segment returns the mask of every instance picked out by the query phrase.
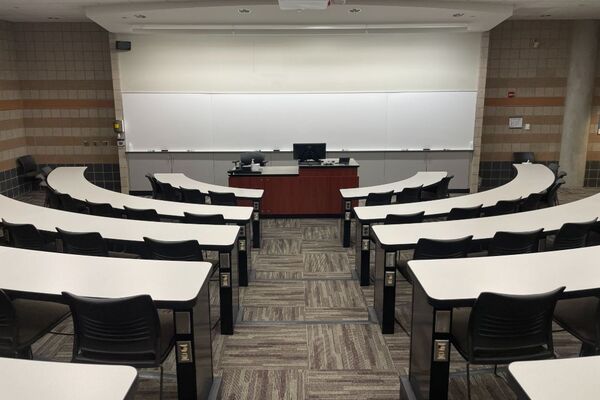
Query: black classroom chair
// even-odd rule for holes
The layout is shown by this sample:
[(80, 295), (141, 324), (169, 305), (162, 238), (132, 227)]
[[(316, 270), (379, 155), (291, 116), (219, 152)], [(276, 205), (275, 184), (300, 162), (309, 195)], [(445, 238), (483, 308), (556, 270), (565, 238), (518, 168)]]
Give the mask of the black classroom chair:
[(63, 304), (24, 299), (11, 299), (4, 290), (0, 290), (0, 356), (4, 357), (33, 359), (31, 346), (56, 326), (69, 315), (69, 308)]
[(443, 178), (437, 183), (432, 185), (426, 186), (422, 188), (421, 196), (422, 200), (433, 200), (447, 198), (449, 197), (449, 185), (450, 181), (454, 178), (454, 174)]
[(97, 203), (86, 200), (86, 205), (91, 215), (98, 216), (114, 218), (122, 218), (122, 212), (114, 208), (108, 203)]
[(212, 205), (231, 206), (237, 206), (237, 199), (234, 193), (226, 192), (217, 192), (209, 191), (210, 202)]
[(60, 210), (78, 213), (88, 213), (88, 210), (86, 206), (85, 202), (80, 201), (73, 198), (70, 195), (56, 192), (56, 197), (57, 195), (60, 205)]
[(579, 298), (559, 300), (554, 311), (554, 319), (559, 326), (581, 341), (580, 356), (600, 355), (600, 299), (597, 295)]
[(387, 214), (384, 223), (385, 225), (394, 224), (400, 224), (419, 223), (423, 221), (425, 212), (421, 210), (421, 212), (410, 214)]
[(521, 202), (521, 198), (511, 200), (500, 200), (493, 206), (483, 209), (483, 216), (486, 217), (504, 215), (514, 213), (518, 211), (519, 206)]
[(217, 225), (224, 225), (226, 221), (225, 220), (223, 215), (219, 214), (215, 214), (203, 215), (184, 212), (184, 222), (194, 224)]
[(148, 180), (151, 185), (152, 191), (152, 198), (155, 199), (162, 199), (162, 194), (159, 186), (156, 179), (152, 174), (148, 173), (145, 176)]
[(543, 229), (524, 232), (508, 232), (500, 231), (495, 233), (488, 247), (488, 256), (495, 256), (521, 254), (537, 252), (539, 248), (539, 243)]
[(541, 203), (545, 193), (533, 193), (529, 195), (524, 199), (522, 199), (518, 207), (519, 212), (524, 212), (536, 210), (540, 208)]
[(376, 193), (369, 193), (365, 202), (365, 206), (370, 206), (387, 205), (391, 204), (394, 193), (392, 190), (388, 192)]
[(60, 200), (56, 191), (47, 185), (45, 187), (44, 185), (45, 195), (45, 199), (44, 206), (47, 207), (55, 209), (61, 209), (61, 205)]
[(147, 257), (150, 259), (180, 261), (203, 261), (204, 259), (201, 248), (196, 240), (174, 241), (162, 241), (144, 237), (144, 241), (147, 249)]
[(580, 223), (564, 223), (551, 242), (549, 246), (552, 250), (560, 250), (584, 247), (587, 245), (587, 240), (591, 230), (596, 225), (597, 217), (594, 220)]
[(417, 202), (421, 201), (421, 194), (423, 186), (422, 185), (417, 187), (405, 188), (396, 194), (396, 203), (403, 204)]
[(123, 298), (105, 299), (82, 297), (63, 291), (63, 296), (70, 307), (73, 316), (74, 330), (74, 339), (72, 355), (72, 362), (100, 364), (127, 365), (136, 368), (160, 368), (160, 395), (162, 399), (163, 373), (163, 363), (173, 348), (175, 341), (175, 332), (172, 312), (168, 311), (158, 312), (151, 297), (147, 294)]
[(179, 202), (182, 200), (181, 193), (178, 189), (167, 183), (163, 183), (159, 181), (155, 180), (156, 183), (160, 191), (160, 195), (162, 200)]
[(462, 207), (464, 208), (456, 207), (451, 209), (446, 218), (447, 221), (459, 220), (477, 218), (481, 217), (482, 208), (482, 204), (472, 207)]
[(109, 251), (108, 244), (98, 232), (70, 232), (57, 227), (58, 236), (61, 240), (64, 253), (83, 255), (104, 257), (141, 258), (136, 254), (129, 253), (118, 251)]
[(470, 364), (491, 365), (506, 364), (517, 361), (555, 358), (552, 334), (552, 316), (558, 299), (566, 287), (562, 287), (547, 293), (530, 295), (513, 295), (485, 292), (481, 293), (472, 308), (455, 308), (452, 313), (451, 340), (456, 349), (467, 362), (467, 387), (468, 399), (471, 399), (470, 376)]
[(206, 204), (206, 195), (198, 190), (196, 189), (188, 189), (181, 187), (179, 189), (182, 195), (182, 201), (186, 203), (201, 204)]
[(56, 244), (55, 240), (49, 237), (45, 237), (33, 224), (18, 224), (10, 223), (3, 219), (2, 220), (2, 224), (10, 246), (24, 249), (46, 251), (56, 251)]
[(555, 181), (547, 191), (545, 196), (543, 197), (542, 201), (547, 207), (551, 207), (555, 206), (559, 204), (558, 191), (561, 186), (566, 183), (564, 179), (560, 178)]
[(152, 209), (140, 209), (132, 208), (125, 206), (124, 207), (125, 217), (126, 215), (127, 219), (147, 221), (160, 222), (160, 218), (156, 210)]

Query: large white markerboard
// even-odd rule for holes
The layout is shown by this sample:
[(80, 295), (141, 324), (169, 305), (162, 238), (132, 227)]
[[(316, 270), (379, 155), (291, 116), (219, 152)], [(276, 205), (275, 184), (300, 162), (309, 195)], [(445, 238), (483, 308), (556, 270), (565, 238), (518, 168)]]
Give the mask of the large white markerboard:
[(248, 94), (194, 93), (123, 93), (123, 106), (127, 147), (127, 151), (205, 151), (290, 150), (294, 142), (326, 142), (329, 150), (366, 150), (471, 149), (475, 122), (476, 91), (456, 92), (341, 93), (282, 93)]

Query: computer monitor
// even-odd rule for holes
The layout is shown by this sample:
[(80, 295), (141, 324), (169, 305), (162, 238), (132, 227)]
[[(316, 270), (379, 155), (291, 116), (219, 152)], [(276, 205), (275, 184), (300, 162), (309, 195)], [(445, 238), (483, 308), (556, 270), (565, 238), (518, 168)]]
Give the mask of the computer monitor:
[(326, 158), (326, 143), (293, 143), (293, 155), (294, 159), (301, 161), (313, 160), (318, 161), (322, 160)]

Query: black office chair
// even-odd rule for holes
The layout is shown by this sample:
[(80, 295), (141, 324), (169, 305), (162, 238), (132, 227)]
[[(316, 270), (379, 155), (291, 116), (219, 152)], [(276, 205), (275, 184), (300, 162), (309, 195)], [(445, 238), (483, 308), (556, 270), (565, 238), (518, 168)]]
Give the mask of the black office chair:
[(477, 218), (481, 217), (482, 208), (482, 204), (474, 207), (468, 207), (460, 208), (456, 207), (451, 209), (446, 218), (447, 221), (459, 220)]
[(39, 168), (33, 156), (29, 155), (25, 155), (17, 158), (16, 160), (18, 173), (25, 179), (30, 181), (34, 181), (38, 179), (43, 179), (39, 177), (40, 173)]
[(491, 365), (506, 364), (517, 361), (547, 359), (555, 357), (554, 352), (552, 333), (552, 316), (558, 299), (566, 287), (562, 287), (547, 293), (530, 295), (513, 295), (485, 292), (481, 293), (472, 308), (454, 308), (451, 326), (451, 340), (456, 349), (467, 362), (467, 387), (468, 399), (471, 399), (470, 376), (470, 364), (478, 364)]
[(181, 187), (179, 189), (182, 195), (182, 201), (186, 203), (202, 204), (206, 204), (206, 195), (202, 193), (196, 189), (188, 189)]
[(559, 300), (554, 311), (554, 319), (558, 325), (582, 342), (579, 356), (600, 355), (600, 299), (597, 295), (579, 298)]
[(421, 194), (423, 186), (422, 185), (417, 187), (405, 188), (400, 192), (396, 194), (396, 202), (401, 204), (417, 202), (421, 201)]
[(551, 242), (549, 247), (553, 250), (560, 250), (584, 247), (587, 245), (587, 240), (591, 230), (594, 226), (596, 224), (597, 218), (589, 222), (577, 223), (566, 223), (562, 225), (560, 229)]
[(122, 218), (122, 212), (118, 210), (113, 208), (110, 203), (96, 203), (86, 200), (86, 205), (88, 210), (91, 215), (98, 216), (116, 218)]
[(514, 213), (518, 211), (519, 206), (521, 202), (521, 198), (511, 200), (501, 200), (497, 202), (494, 206), (483, 209), (483, 216), (486, 217), (504, 215)]
[(57, 227), (58, 236), (62, 242), (63, 252), (73, 254), (96, 256), (108, 256), (109, 254), (108, 248), (106, 243), (102, 237), (98, 232), (70, 232)]
[(400, 224), (419, 223), (423, 221), (425, 212), (421, 210), (421, 212), (410, 214), (387, 214), (384, 223), (385, 225), (394, 224)]
[(147, 253), (147, 257), (150, 259), (180, 261), (203, 261), (204, 259), (201, 248), (196, 240), (176, 241), (162, 241), (144, 237), (144, 241), (146, 245)]
[(56, 196), (58, 197), (60, 204), (60, 210), (78, 213), (89, 213), (85, 203), (81, 201), (73, 199), (70, 195), (56, 192)]
[(519, 211), (522, 212), (531, 211), (539, 209), (541, 204), (542, 198), (544, 197), (544, 193), (533, 193), (529, 195), (524, 199), (522, 199), (518, 207)]
[(147, 295), (141, 295), (123, 298), (109, 299), (104, 299), (80, 297), (63, 291), (63, 296), (70, 307), (73, 316), (74, 330), (74, 339), (72, 357), (72, 362), (85, 363), (129, 365), (135, 368), (160, 368), (160, 395), (162, 399), (163, 371), (162, 364), (173, 348), (175, 341), (174, 337), (175, 333), (172, 312), (158, 312), (151, 297)]
[(151, 185), (152, 191), (152, 198), (155, 199), (162, 199), (162, 194), (159, 186), (156, 179), (152, 174), (148, 173), (145, 176), (148, 180)]
[(45, 187), (44, 185), (45, 195), (45, 199), (44, 206), (47, 207), (55, 209), (61, 209), (60, 199), (59, 198), (57, 194), (53, 189), (46, 185)]
[(559, 204), (558, 193), (559, 188), (565, 183), (565, 180), (561, 178), (556, 180), (547, 191), (546, 195), (543, 197), (542, 202), (544, 202), (547, 207), (555, 206)]
[(237, 206), (237, 199), (234, 193), (225, 192), (225, 193), (209, 191), (210, 202), (212, 205), (231, 206)]
[(125, 215), (127, 219), (149, 221), (160, 222), (160, 218), (156, 210), (152, 209), (137, 209), (124, 206)]
[(506, 232), (502, 231), (496, 232), (491, 241), (488, 248), (488, 256), (496, 256), (537, 252), (539, 248), (539, 242), (543, 229), (525, 232)]
[(155, 180), (156, 183), (160, 191), (160, 195), (162, 200), (179, 202), (182, 200), (182, 196), (180, 190), (167, 183), (165, 183)]
[(218, 225), (224, 225), (225, 221), (224, 216), (220, 214), (203, 215), (184, 212), (184, 222), (194, 224)]
[(450, 181), (454, 178), (454, 174), (443, 178), (437, 183), (432, 185), (426, 186), (422, 188), (421, 196), (422, 200), (433, 200), (447, 198), (449, 197), (449, 185)]
[(21, 299), (12, 299), (7, 295), (5, 291), (0, 289), (0, 356), (4, 357), (33, 359), (31, 345), (50, 331), (69, 315), (69, 309), (67, 306), (58, 303)]
[(394, 193), (392, 190), (388, 192), (376, 193), (369, 193), (366, 200), (365, 205), (366, 206), (388, 205), (391, 204)]
[(22, 248), (31, 250), (50, 251), (56, 251), (56, 242), (49, 237), (46, 237), (31, 224), (16, 224), (10, 223), (2, 219), (2, 225), (5, 231), (5, 235), (8, 239), (8, 244), (13, 247)]

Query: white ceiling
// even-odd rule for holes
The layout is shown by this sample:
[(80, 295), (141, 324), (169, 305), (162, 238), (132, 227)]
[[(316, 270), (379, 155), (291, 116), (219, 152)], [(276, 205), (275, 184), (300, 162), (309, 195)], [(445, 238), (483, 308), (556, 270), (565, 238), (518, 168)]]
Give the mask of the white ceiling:
[[(282, 11), (277, 5), (277, 0), (202, 0), (198, 1), (180, 0), (0, 0), (0, 20), (17, 21), (84, 21), (92, 19), (110, 31), (127, 32), (152, 28), (166, 29), (187, 27), (196, 30), (216, 25), (225, 29), (243, 29), (249, 25), (270, 26), (291, 25), (297, 27), (331, 26), (370, 29), (387, 26), (395, 30), (400, 26), (437, 25), (457, 27), (470, 30), (487, 30), (509, 17), (517, 19), (581, 19), (600, 18), (600, 0), (471, 0), (463, 1), (441, 0), (334, 0), (328, 10)], [(241, 8), (250, 10), (250, 13), (239, 14)], [(360, 12), (350, 13), (350, 9), (360, 9)]]

